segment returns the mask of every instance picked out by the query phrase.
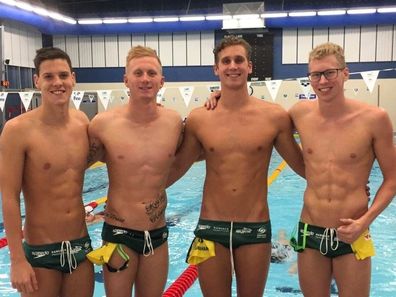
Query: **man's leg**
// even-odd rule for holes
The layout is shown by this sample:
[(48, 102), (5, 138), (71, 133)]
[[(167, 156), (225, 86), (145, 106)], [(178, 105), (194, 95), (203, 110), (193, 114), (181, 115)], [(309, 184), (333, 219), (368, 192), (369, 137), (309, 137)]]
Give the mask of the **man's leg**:
[(231, 282), (232, 284), (231, 267), (230, 253), (229, 249), (221, 245), (222, 244), (215, 243), (215, 248), (216, 256), (212, 257), (198, 265), (199, 278), (200, 286), (204, 297), (227, 297), (231, 296)]
[[(103, 266), (104, 280), (106, 296), (109, 297), (132, 297), (132, 289), (135, 279), (137, 273), (138, 265), (138, 254), (130, 249), (123, 245), (123, 250), (128, 254), (129, 258), (129, 263), (127, 268), (121, 271), (117, 272), (110, 272), (105, 264)], [(112, 267), (117, 269), (123, 266), (125, 261), (116, 250), (112, 255), (108, 264)]]
[(168, 243), (166, 242), (154, 250), (154, 255), (150, 255), (146, 257), (143, 255), (139, 255), (139, 260), (137, 273), (135, 287), (135, 296), (140, 297), (161, 297), (163, 293), (165, 287), (168, 274)]
[(63, 280), (62, 284), (61, 297), (75, 296), (84, 297), (92, 297), (94, 290), (94, 271), (93, 264), (87, 260), (79, 264), (76, 270), (73, 271), (72, 274), (66, 273), (63, 274)]
[(62, 273), (56, 270), (43, 268), (38, 268), (34, 267), (34, 270), (38, 284), (38, 290), (32, 293), (28, 294), (22, 294), (21, 297), (50, 297), (57, 296), (61, 293), (62, 279)]
[(303, 293), (304, 297), (323, 297), (330, 296), (330, 287), (332, 275), (332, 262), (331, 258), (324, 256), (318, 251), (310, 248), (306, 248), (302, 253), (298, 253), (298, 267), (299, 281), (301, 289)]
[(370, 292), (371, 270), (371, 258), (367, 258), (363, 260), (357, 260), (354, 254), (348, 254), (346, 255), (337, 257), (333, 259), (333, 271), (336, 281), (340, 297), (353, 297), (357, 296), (362, 297), (368, 297)]
[(241, 297), (262, 297), (263, 295), (268, 274), (271, 252), (271, 243), (264, 243), (262, 244), (249, 244), (238, 247), (234, 250), (235, 270), (236, 275), (238, 296)]

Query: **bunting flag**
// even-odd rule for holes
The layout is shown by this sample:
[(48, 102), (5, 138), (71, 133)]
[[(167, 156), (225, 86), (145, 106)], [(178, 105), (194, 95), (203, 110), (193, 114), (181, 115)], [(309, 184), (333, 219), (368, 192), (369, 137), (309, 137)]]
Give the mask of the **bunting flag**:
[(212, 92), (220, 90), (220, 85), (207, 85), (207, 87), (210, 93), (211, 92)]
[(308, 78), (306, 77), (299, 77), (301, 78), (297, 78), (297, 80), (299, 84), (300, 85), (304, 95), (306, 99), (309, 99), (311, 94), (310, 86), (310, 82)]
[(98, 97), (103, 106), (106, 111), (109, 103), (111, 99), (112, 90), (98, 90), (97, 93), (98, 93)]
[(30, 105), (34, 92), (18, 92), (22, 102), (25, 108), (25, 112), (26, 110), (27, 112)]
[(185, 103), (185, 104), (187, 108), (189, 104), (194, 90), (194, 87), (190, 86), (186, 86), (188, 87), (179, 87), (179, 90)]
[(126, 90), (123, 90), (124, 96), (121, 96), (121, 100), (123, 101), (125, 100), (129, 100), (130, 95), (130, 91), (128, 89), (124, 89)]
[(159, 103), (161, 103), (164, 98), (163, 97), (164, 94), (166, 89), (167, 88), (163, 87), (158, 91), (156, 98), (156, 102)]
[(89, 94), (88, 97), (91, 103), (92, 103), (95, 97), (93, 94)]
[(374, 88), (375, 84), (376, 83), (379, 72), (378, 70), (375, 71), (369, 71), (361, 72), (361, 75), (363, 79), (366, 84), (366, 85), (368, 89), (371, 94)]
[(266, 86), (270, 94), (273, 101), (275, 101), (278, 92), (281, 84), (282, 82), (282, 80), (268, 80), (270, 81), (265, 81)]
[(71, 95), (71, 99), (75, 106), (78, 111), (80, 108), (81, 103), (84, 95), (84, 91), (73, 91)]
[(4, 92), (0, 92), (0, 107), (1, 111), (4, 111), (5, 102), (7, 97), (8, 93)]
[(359, 89), (357, 88), (353, 88), (354, 95), (358, 95), (357, 94), (359, 91)]

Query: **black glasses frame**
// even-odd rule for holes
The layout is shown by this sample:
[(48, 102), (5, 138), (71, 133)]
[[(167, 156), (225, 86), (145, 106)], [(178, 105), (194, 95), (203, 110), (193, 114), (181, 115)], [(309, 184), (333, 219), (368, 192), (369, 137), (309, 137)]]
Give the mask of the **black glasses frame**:
[[(338, 77), (338, 72), (345, 69), (346, 68), (330, 68), (332, 69), (327, 69), (321, 72), (313, 72), (307, 73), (307, 77), (308, 77), (310, 81), (317, 82), (315, 81), (320, 81), (321, 77), (323, 76), (328, 80), (334, 79)], [(333, 71), (336, 70), (336, 76), (333, 78), (328, 78), (328, 71)], [(312, 79), (312, 74), (314, 74), (319, 75), (318, 79)]]

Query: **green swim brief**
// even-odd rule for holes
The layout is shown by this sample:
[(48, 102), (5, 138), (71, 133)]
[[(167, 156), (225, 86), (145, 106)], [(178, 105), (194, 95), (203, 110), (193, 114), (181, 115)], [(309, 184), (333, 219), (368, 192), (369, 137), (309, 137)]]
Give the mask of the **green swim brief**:
[(168, 235), (168, 230), (167, 226), (153, 230), (147, 231), (139, 231), (120, 227), (111, 225), (104, 222), (102, 232), (102, 237), (103, 241), (108, 242), (122, 244), (139, 254), (148, 255), (152, 253), (154, 249), (158, 247), (167, 241)]
[(38, 267), (57, 270), (63, 273), (70, 273), (77, 268), (78, 264), (79, 264), (86, 260), (86, 256), (92, 249), (90, 237), (88, 236), (79, 239), (44, 245), (30, 245), (25, 241), (23, 242), (23, 246), (27, 260), (34, 267)]
[(332, 258), (343, 255), (353, 253), (351, 245), (347, 243), (338, 240), (336, 230), (335, 228), (325, 228), (308, 224), (300, 221), (298, 224), (298, 229), (294, 231), (290, 243), (293, 248), (296, 252), (303, 252), (305, 248), (309, 248), (317, 250), (323, 255), (327, 257)]
[[(264, 222), (231, 222), (206, 220), (200, 219), (194, 233), (196, 237), (216, 242), (221, 244), (227, 248), (230, 248), (230, 240), (232, 240), (232, 248), (237, 248), (240, 246), (248, 244), (265, 243), (271, 243), (271, 225), (270, 221)], [(232, 237), (230, 235), (232, 229)]]

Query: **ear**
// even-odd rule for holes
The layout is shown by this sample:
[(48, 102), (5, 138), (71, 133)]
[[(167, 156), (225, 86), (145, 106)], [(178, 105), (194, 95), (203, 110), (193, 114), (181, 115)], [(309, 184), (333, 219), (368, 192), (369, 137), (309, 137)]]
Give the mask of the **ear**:
[(36, 74), (34, 74), (33, 78), (35, 86), (37, 89), (40, 89), (38, 85), (39, 76)]
[(72, 72), (73, 86), (74, 87), (76, 83), (76, 76), (75, 72)]
[(219, 76), (218, 71), (218, 65), (216, 64), (213, 65), (214, 74), (217, 76)]
[(248, 69), (249, 67), (248, 73), (251, 74), (253, 69), (252, 61), (249, 61), (248, 64)]
[(347, 67), (345, 67), (343, 71), (344, 77), (344, 81), (347, 81), (349, 78), (349, 73), (350, 75), (349, 70), (349, 68)]
[(165, 80), (164, 76), (162, 76), (160, 84), (161, 89), (162, 88), (165, 82)]
[(123, 79), (125, 86), (129, 87), (127, 86), (128, 80), (127, 75), (125, 74), (124, 73)]

